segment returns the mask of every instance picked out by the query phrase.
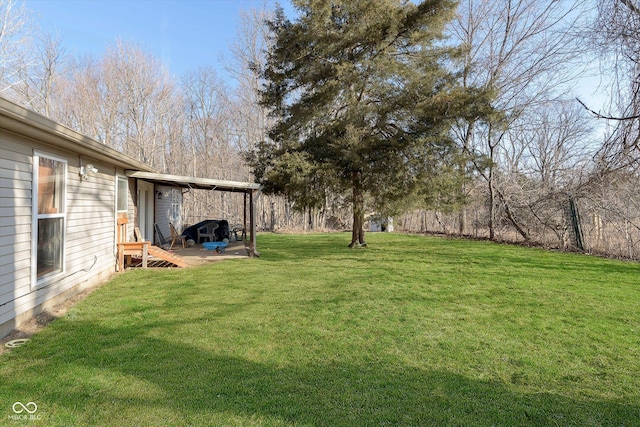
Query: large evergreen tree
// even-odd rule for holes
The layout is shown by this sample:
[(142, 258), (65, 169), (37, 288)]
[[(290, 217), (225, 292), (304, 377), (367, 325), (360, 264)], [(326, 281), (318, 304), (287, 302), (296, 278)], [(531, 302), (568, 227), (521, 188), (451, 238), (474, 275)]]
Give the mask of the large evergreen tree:
[(293, 0), (299, 16), (291, 22), (280, 8), (270, 23), (273, 39), (267, 62), (261, 71), (265, 82), (261, 95), (263, 105), (271, 109), (275, 121), (267, 140), (260, 143), (249, 158), (257, 178), (265, 184), (266, 191), (283, 194), (306, 207), (321, 204), (325, 191), (350, 192), (353, 211), (352, 247), (366, 244), (364, 235), (365, 201), (380, 212), (389, 212), (401, 202), (415, 195), (445, 166), (448, 171), (458, 152), (449, 135), (452, 121), (461, 116), (479, 114), (472, 101), (478, 97), (459, 88), (454, 70), (460, 50), (447, 45), (443, 37), (443, 29), (455, 12), (456, 2), (447, 0), (425, 0), (418, 4), (405, 0)]

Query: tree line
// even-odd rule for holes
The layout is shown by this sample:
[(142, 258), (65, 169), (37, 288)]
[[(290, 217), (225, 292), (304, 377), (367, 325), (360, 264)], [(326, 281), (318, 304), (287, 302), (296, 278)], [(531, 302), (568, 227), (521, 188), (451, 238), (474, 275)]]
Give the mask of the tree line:
[[(640, 258), (640, 155), (638, 106), (640, 10), (634, 0), (499, 0), (407, 2), (395, 0), (292, 2), (297, 14), (289, 18), (276, 9), (246, 10), (224, 66), (233, 80), (223, 80), (212, 67), (193, 70), (180, 77), (172, 76), (159, 60), (131, 41), (115, 40), (99, 57), (75, 57), (64, 52), (64, 40), (37, 31), (26, 7), (16, 0), (0, 0), (0, 94), (168, 173), (234, 180), (261, 180), (267, 193), (259, 198), (258, 223), (263, 230), (352, 229), (352, 245), (363, 245), (366, 221), (371, 215), (394, 216), (396, 230), (445, 233), (579, 250), (635, 259)], [(214, 216), (239, 222), (243, 200), (229, 193), (195, 192), (185, 194), (185, 217), (188, 224)], [(607, 105), (596, 105), (575, 90), (590, 72), (607, 97)]]

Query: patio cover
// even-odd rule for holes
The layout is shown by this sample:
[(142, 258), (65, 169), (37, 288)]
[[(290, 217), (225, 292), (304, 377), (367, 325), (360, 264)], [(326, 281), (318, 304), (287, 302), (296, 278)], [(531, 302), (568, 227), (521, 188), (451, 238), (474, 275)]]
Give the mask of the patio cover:
[(127, 170), (126, 175), (133, 178), (140, 179), (156, 183), (160, 185), (173, 186), (188, 188), (234, 192), (250, 193), (254, 191), (258, 191), (262, 188), (260, 184), (256, 183), (248, 182), (230, 181), (213, 179), (172, 175), (159, 173), (155, 173), (139, 171)]
[(246, 214), (247, 196), (249, 199), (249, 222), (250, 242), (248, 250), (250, 256), (259, 256), (256, 246), (255, 202), (255, 196), (263, 187), (257, 183), (221, 180), (164, 174), (133, 170), (126, 170), (127, 177), (148, 181), (160, 185), (196, 189), (243, 193), (245, 194), (245, 207), (244, 212), (246, 229)]

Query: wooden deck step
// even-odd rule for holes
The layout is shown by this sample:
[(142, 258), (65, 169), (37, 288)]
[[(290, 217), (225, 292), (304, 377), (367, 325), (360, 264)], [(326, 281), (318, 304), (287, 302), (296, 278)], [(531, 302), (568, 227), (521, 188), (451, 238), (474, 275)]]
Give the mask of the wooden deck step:
[(164, 250), (159, 247), (155, 246), (149, 246), (148, 254), (156, 258), (162, 259), (162, 260), (173, 264), (179, 267), (183, 267), (183, 268), (188, 266), (185, 260), (178, 256), (174, 254)]

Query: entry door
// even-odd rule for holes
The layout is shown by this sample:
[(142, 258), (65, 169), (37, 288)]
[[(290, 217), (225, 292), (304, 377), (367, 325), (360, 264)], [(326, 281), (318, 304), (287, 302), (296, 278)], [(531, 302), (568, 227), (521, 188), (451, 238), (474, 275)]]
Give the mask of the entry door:
[(153, 237), (154, 231), (153, 227), (154, 219), (154, 185), (143, 181), (138, 181), (138, 211), (139, 228), (145, 241), (154, 241)]

